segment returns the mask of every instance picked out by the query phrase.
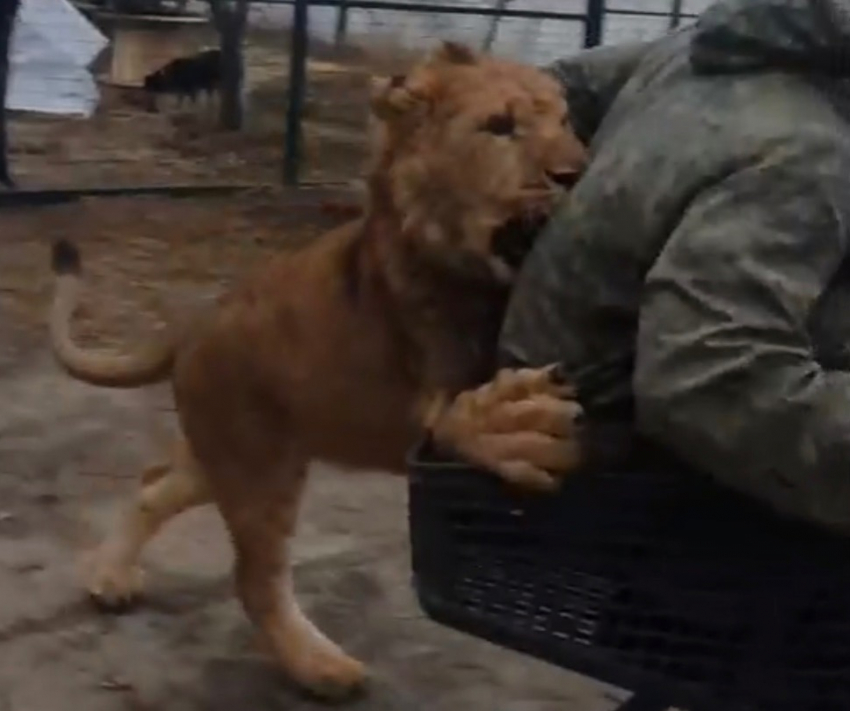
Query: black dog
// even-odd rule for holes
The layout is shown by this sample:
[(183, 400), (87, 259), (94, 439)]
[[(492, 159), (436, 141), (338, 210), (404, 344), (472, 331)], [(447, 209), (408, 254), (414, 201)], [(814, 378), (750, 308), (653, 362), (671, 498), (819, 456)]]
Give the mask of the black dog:
[(189, 98), (194, 104), (199, 92), (205, 92), (210, 100), (213, 93), (219, 89), (221, 84), (221, 54), (219, 49), (211, 49), (192, 55), (175, 59), (145, 77), (144, 82), (144, 89), (150, 100), (149, 108), (156, 111), (156, 96), (160, 94), (170, 94), (177, 95), (179, 104), (182, 104), (184, 98)]

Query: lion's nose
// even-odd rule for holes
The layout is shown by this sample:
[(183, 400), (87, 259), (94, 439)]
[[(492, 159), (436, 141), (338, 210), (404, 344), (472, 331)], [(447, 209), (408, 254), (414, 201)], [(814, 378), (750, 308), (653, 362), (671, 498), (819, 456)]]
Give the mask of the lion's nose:
[(581, 175), (581, 171), (573, 168), (565, 168), (563, 169), (553, 170), (547, 171), (547, 176), (552, 182), (565, 189), (571, 189), (578, 181)]

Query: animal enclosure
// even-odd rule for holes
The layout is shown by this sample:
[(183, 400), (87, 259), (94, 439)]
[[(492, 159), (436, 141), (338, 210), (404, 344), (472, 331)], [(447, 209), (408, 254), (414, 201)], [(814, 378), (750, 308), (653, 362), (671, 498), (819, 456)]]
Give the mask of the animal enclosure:
[[(343, 188), (280, 189), (285, 162), (293, 45), (303, 50), (304, 94), (289, 122), (302, 130), (297, 156), (289, 162), (301, 184), (340, 184), (360, 177), (366, 152), (367, 93), (371, 74), (388, 74), (444, 34), (481, 46), (498, 18), (491, 49), (502, 53), (525, 44), (506, 29), (524, 18), (422, 11), (423, 6), (365, 8), (347, 3), (310, 3), (307, 31), (298, 39), (287, 4), (255, 4), (245, 46), (247, 119), (242, 131), (222, 131), (206, 105), (176, 107), (166, 98), (159, 113), (149, 113), (137, 91), (102, 87), (101, 104), (90, 120), (18, 114), (11, 117), (11, 165), (22, 191), (117, 187), (242, 184), (273, 186), (238, 193), (176, 199), (168, 196), (93, 198), (53, 205), (0, 207), (2, 283), (0, 302), (0, 568), (0, 711), (148, 711), (319, 710), (320, 706), (285, 686), (261, 655), (232, 593), (230, 549), (222, 524), (213, 511), (192, 512), (162, 534), (146, 558), (152, 583), (143, 607), (128, 617), (99, 616), (90, 606), (79, 583), (88, 555), (134, 484), (139, 470), (166, 442), (173, 416), (169, 390), (109, 391), (87, 387), (61, 374), (45, 347), (45, 317), (52, 281), (47, 267), (50, 241), (61, 236), (78, 242), (86, 260), (86, 295), (77, 326), (82, 343), (112, 346), (132, 342), (166, 310), (205, 302), (279, 250), (307, 242), (341, 220), (332, 207), (350, 198)], [(625, 693), (433, 625), (417, 607), (410, 584), (405, 481), (378, 473), (349, 478), (322, 466), (313, 478), (296, 548), (298, 592), (309, 614), (348, 649), (377, 666), (370, 696), (347, 707), (353, 711), (555, 711), (613, 709)], [(545, 32), (571, 38), (570, 52), (584, 43), (585, 19), (551, 20)], [(664, 31), (672, 21), (662, 8), (650, 31)], [(505, 10), (539, 7), (540, 0), (505, 3)], [(417, 12), (432, 25), (404, 25)], [(205, 44), (217, 42), (211, 26)], [(344, 11), (344, 32), (335, 36)], [(106, 57), (94, 72), (106, 71)], [(575, 1), (577, 16), (586, 0)]]
[[(289, 183), (344, 182), (360, 177), (366, 146), (367, 94), (371, 75), (391, 73), (442, 38), (456, 39), (482, 49), (540, 64), (585, 46), (654, 36), (690, 19), (706, 0), (656, 0), (649, 2), (583, 0), (484, 2), (366, 2), (362, 0), (311, 0), (302, 15), (293, 15), (294, 0), (253, 3), (244, 47), (246, 120), (242, 131), (224, 131), (218, 127), (217, 104), (177, 105), (173, 97), (165, 97), (157, 114), (148, 111), (142, 90), (108, 84), (109, 53), (94, 66), (102, 97), (92, 119), (17, 113), (10, 120), (10, 163), (21, 188), (87, 188), (101, 186), (166, 185), (226, 183), (279, 183), (286, 175)], [(216, 47), (218, 37), (212, 24), (199, 31), (198, 45)]]

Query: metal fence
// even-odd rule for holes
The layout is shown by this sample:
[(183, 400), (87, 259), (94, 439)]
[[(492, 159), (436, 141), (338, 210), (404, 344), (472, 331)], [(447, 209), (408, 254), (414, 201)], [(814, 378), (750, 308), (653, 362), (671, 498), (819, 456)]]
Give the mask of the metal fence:
[(351, 15), (358, 11), (369, 11), (373, 13), (425, 13), (458, 20), (465, 17), (489, 18), (491, 22), (482, 43), (484, 50), (492, 46), (500, 23), (518, 20), (565, 23), (581, 30), (579, 40), (582, 47), (592, 47), (605, 42), (606, 27), (616, 21), (631, 18), (652, 18), (666, 30), (672, 30), (694, 17), (707, 3), (699, 0), (657, 0), (654, 6), (647, 0), (559, 0), (548, 5), (557, 5), (564, 9), (539, 9), (546, 3), (508, 0), (493, 0), (490, 6), (468, 3), (428, 2), (420, 0), (264, 0), (269, 4), (284, 5), (292, 7), (289, 84), (283, 176), (285, 184), (297, 185), (299, 181), (303, 144), (302, 125), (307, 87), (307, 60), (310, 50), (312, 14), (317, 11), (335, 13), (333, 34), (335, 45), (344, 45), (349, 35)]
[[(251, 0), (251, 24), (245, 41), (245, 124), (240, 131), (221, 131), (215, 105), (176, 103), (172, 97), (161, 97), (159, 113), (148, 113), (140, 89), (113, 80), (110, 57), (118, 43), (117, 37), (93, 71), (100, 87), (94, 94), (95, 112), (88, 119), (21, 112), (11, 113), (11, 168), (21, 190), (46, 194), (52, 202), (61, 192), (109, 194), (116, 192), (194, 192), (202, 187), (277, 182), (303, 186), (343, 182), (360, 177), (367, 154), (368, 89), (371, 76), (393, 72), (440, 39), (451, 39), (540, 66), (589, 46), (654, 37), (689, 20), (713, 0)], [(213, 46), (217, 41), (214, 27), (198, 22), (184, 45)], [(36, 76), (49, 78), (58, 65), (29, 67)], [(202, 18), (207, 9), (207, 0), (192, 0), (193, 11)]]

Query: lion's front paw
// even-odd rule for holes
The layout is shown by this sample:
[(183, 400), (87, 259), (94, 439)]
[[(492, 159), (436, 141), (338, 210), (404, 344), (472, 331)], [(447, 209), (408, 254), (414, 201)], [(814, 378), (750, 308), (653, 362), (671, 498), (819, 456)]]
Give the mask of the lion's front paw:
[(86, 587), (91, 598), (98, 607), (106, 611), (119, 612), (127, 610), (139, 597), (143, 588), (144, 578), (143, 570), (135, 565), (125, 565), (118, 561), (104, 548), (95, 552), (88, 564), (88, 578)]
[(437, 442), (451, 447), (471, 461), (490, 470), (512, 484), (528, 489), (546, 491), (556, 488), (564, 474), (574, 470), (581, 464), (582, 456), (579, 435), (582, 410), (576, 401), (574, 389), (566, 384), (556, 367), (538, 369), (502, 370), (492, 382), (457, 397), (436, 420), (431, 432)]

